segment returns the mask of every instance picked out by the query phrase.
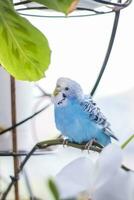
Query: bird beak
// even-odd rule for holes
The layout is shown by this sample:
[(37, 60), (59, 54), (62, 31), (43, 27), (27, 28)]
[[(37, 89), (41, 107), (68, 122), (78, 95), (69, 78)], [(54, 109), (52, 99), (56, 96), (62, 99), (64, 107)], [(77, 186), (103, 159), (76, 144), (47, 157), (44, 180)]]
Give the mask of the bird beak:
[(57, 96), (59, 94), (60, 90), (60, 89), (56, 87), (53, 93), (54, 96)]

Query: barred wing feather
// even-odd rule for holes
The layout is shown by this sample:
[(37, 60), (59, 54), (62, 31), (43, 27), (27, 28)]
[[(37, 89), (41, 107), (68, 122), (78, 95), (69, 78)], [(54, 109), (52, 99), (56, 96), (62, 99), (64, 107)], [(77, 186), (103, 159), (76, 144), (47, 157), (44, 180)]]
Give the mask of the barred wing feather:
[(106, 118), (101, 111), (99, 107), (97, 107), (96, 103), (95, 103), (91, 97), (92, 96), (85, 96), (84, 101), (81, 102), (81, 106), (82, 106), (84, 111), (88, 113), (89, 115), (90, 120), (94, 121), (97, 124), (101, 126), (104, 130), (105, 134), (109, 136), (114, 138), (115, 140), (119, 140), (118, 139), (113, 133), (110, 127), (110, 123), (108, 122)]

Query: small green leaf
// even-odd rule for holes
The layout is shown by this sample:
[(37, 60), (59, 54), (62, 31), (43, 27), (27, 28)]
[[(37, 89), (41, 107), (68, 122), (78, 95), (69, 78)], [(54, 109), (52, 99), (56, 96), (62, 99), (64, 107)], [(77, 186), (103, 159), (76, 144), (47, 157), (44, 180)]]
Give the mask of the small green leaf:
[(122, 150), (123, 149), (131, 142), (134, 141), (134, 134), (128, 138), (121, 146)]
[(32, 1), (42, 4), (46, 6), (50, 9), (57, 10), (55, 11), (64, 12), (62, 13), (67, 14), (71, 12), (76, 9), (76, 5), (78, 4), (79, 0), (32, 0)]
[(17, 79), (22, 80), (27, 80), (31, 81), (38, 80), (44, 77), (44, 73), (47, 69), (50, 62), (50, 50), (48, 42), (45, 36), (27, 20), (24, 18), (18, 15), (14, 9), (10, 0), (0, 0), (0, 62), (3, 67), (12, 75)]
[(56, 185), (52, 179), (49, 179), (48, 182), (48, 186), (55, 200), (60, 200), (59, 193)]

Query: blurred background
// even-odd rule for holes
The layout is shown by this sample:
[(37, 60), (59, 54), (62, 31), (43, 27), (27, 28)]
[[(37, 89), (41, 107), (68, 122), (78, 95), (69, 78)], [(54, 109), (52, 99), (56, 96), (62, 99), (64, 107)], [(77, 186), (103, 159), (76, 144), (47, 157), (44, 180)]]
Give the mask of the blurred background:
[[(27, 19), (47, 36), (52, 52), (51, 63), (45, 78), (35, 83), (28, 82), (16, 81), (17, 123), (26, 118), (47, 104), (50, 100), (41, 96), (42, 94), (36, 85), (40, 86), (45, 92), (52, 93), (55, 86), (56, 80), (60, 77), (68, 77), (73, 79), (80, 83), (85, 93), (89, 94), (95, 82), (104, 58), (111, 32), (114, 18), (114, 13), (89, 17), (65, 18), (43, 18), (27, 17)], [(103, 112), (107, 117), (115, 134), (119, 139), (119, 144), (122, 144), (130, 135), (134, 134), (134, 108), (133, 104), (134, 100), (134, 58), (133, 54), (134, 50), (134, 26), (133, 22), (134, 14), (134, 4), (132, 3), (129, 7), (121, 11), (121, 16), (119, 22), (116, 38), (108, 64), (105, 72), (98, 88), (93, 98), (98, 104)], [(45, 155), (32, 156), (25, 169), (23, 176), (20, 181), (20, 192), (22, 200), (29, 199), (30, 194), (27, 188), (28, 186), (35, 196), (45, 199), (45, 181), (48, 176), (55, 176), (56, 173), (71, 160), (79, 156), (87, 156), (87, 154), (75, 149), (69, 148), (64, 149), (61, 147), (52, 152), (46, 152)], [(46, 110), (42, 112), (38, 116), (17, 128), (18, 146), (18, 150), (30, 150), (34, 144), (43, 140), (55, 138), (59, 134), (55, 127), (53, 109), (53, 105)], [(8, 128), (11, 124), (10, 84), (10, 78), (8, 73), (2, 68), (0, 68), (0, 128)], [(13, 174), (13, 162), (12, 157), (0, 157), (0, 192), (4, 191), (10, 180), (9, 176)], [(11, 131), (0, 136), (0, 151), (12, 151)], [(134, 143), (131, 143), (126, 150), (124, 162), (127, 166), (134, 169), (134, 162), (131, 156), (134, 152)], [(14, 199), (13, 189), (7, 199), (11, 200)], [(21, 156), (20, 160), (24, 159)]]

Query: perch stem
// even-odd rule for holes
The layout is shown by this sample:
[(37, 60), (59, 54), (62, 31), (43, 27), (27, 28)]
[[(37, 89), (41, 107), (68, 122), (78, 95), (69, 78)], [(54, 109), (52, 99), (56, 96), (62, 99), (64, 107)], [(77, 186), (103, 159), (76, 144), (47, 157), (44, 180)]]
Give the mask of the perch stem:
[[(21, 162), (20, 166), (17, 171), (15, 175), (16, 176), (10, 176), (11, 178), (11, 182), (8, 186), (6, 190), (3, 194), (1, 200), (5, 200), (13, 185), (17, 183), (19, 179), (19, 175), (20, 173), (23, 169), (25, 165), (30, 158), (37, 149), (44, 149), (50, 146), (61, 145), (62, 145), (64, 140), (60, 138), (61, 139), (50, 140), (37, 143), (27, 155), (23, 161)], [(70, 142), (69, 141), (67, 146), (68, 146), (76, 148), (83, 150), (87, 150), (85, 148), (85, 144), (78, 144)], [(97, 144), (97, 143), (93, 145), (97, 145), (91, 147), (90, 150), (98, 152), (101, 152), (101, 147), (102, 149), (101, 145)]]
[[(64, 141), (64, 139), (58, 138), (60, 139), (49, 140), (38, 143), (37, 145), (39, 149), (43, 149), (49, 147), (49, 146), (62, 145)], [(86, 150), (85, 145), (85, 143), (81, 144), (73, 143), (69, 141), (68, 140), (67, 146), (73, 147), (78, 149), (85, 150)], [(95, 151), (99, 153), (101, 152), (102, 146), (97, 143), (93, 143), (94, 145), (95, 146), (91, 146), (90, 150), (93, 151)]]
[[(48, 147), (58, 145), (63, 145), (63, 143), (64, 139), (60, 138), (56, 138), (58, 139), (44, 141), (42, 142), (37, 143), (27, 155), (23, 161), (21, 163), (15, 176), (13, 178), (11, 175), (11, 182), (7, 188), (5, 192), (4, 192), (2, 197), (1, 200), (5, 200), (12, 187), (19, 179), (19, 175), (20, 173), (23, 169), (25, 165), (30, 158), (37, 149), (46, 149)], [(67, 146), (73, 147), (78, 149), (85, 150), (89, 149), (87, 148), (88, 149), (85, 148), (85, 144), (81, 144), (73, 143), (68, 141)], [(94, 142), (92, 147), (91, 145), (90, 149), (91, 151), (95, 151), (99, 153), (101, 152), (103, 147), (99, 144), (95, 142)], [(124, 169), (125, 171), (129, 171), (131, 170), (126, 167), (122, 165), (122, 169)]]

